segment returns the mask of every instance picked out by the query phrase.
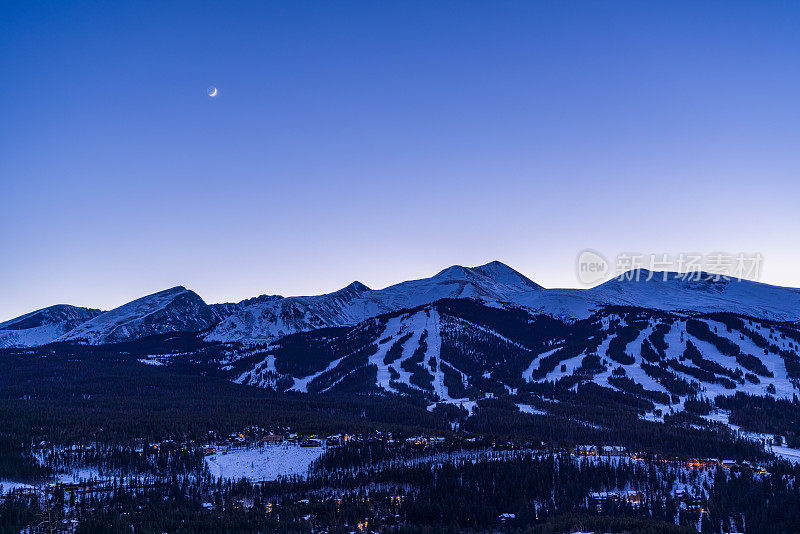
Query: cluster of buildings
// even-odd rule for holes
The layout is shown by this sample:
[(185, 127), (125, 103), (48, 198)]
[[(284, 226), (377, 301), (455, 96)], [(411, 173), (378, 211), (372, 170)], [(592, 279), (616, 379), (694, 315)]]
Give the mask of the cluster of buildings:
[[(594, 492), (589, 495), (588, 500), (589, 505), (596, 508), (597, 512), (601, 513), (622, 504), (627, 504), (636, 509), (646, 505), (647, 501), (647, 495), (640, 491), (635, 491), (614, 491)], [(708, 512), (704, 504), (704, 501), (701, 495), (691, 493), (685, 489), (675, 489), (673, 496), (683, 510), (691, 511), (700, 514), (704, 514)]]
[(249, 427), (221, 438), (213, 437), (205, 444), (200, 447), (205, 456), (210, 456), (231, 449), (250, 447), (257, 444), (272, 445), (284, 444), (305, 447), (322, 447), (325, 443), (326, 439), (315, 435), (302, 435), (295, 432), (267, 430), (257, 427)]
[(683, 458), (675, 456), (665, 456), (650, 454), (642, 452), (631, 452), (620, 446), (579, 445), (570, 450), (571, 455), (579, 457), (597, 457), (601, 458), (612, 457), (623, 457), (637, 461), (668, 463), (691, 470), (696, 469), (701, 471), (718, 467), (730, 470), (737, 470), (748, 469), (758, 474), (767, 474), (768, 472), (763, 466), (759, 466), (747, 461), (723, 460), (716, 458)]
[[(282, 431), (266, 430), (256, 427), (250, 427), (221, 438), (211, 436), (206, 444), (201, 445), (201, 450), (206, 457), (232, 449), (250, 447), (263, 443), (265, 445), (283, 445), (306, 447), (321, 447), (330, 448), (344, 446), (349, 444), (380, 443), (396, 446), (410, 446), (426, 448), (444, 444), (448, 442), (447, 438), (439, 436), (420, 435), (409, 437), (404, 439), (395, 437), (392, 433), (377, 431), (366, 433), (339, 433), (325, 436), (312, 434), (305, 435), (287, 430)], [(474, 442), (474, 438), (468, 441)]]
[(701, 496), (692, 494), (684, 489), (676, 489), (673, 495), (680, 504), (681, 508), (683, 509), (701, 514), (707, 513), (707, 511), (703, 504)]
[(646, 498), (645, 494), (639, 491), (606, 491), (602, 492), (594, 492), (589, 495), (589, 504), (595, 507), (598, 513), (608, 510), (612, 504), (616, 505), (620, 503), (626, 503), (630, 505), (634, 508), (638, 508), (644, 505)]
[(620, 446), (608, 446), (586, 445), (577, 445), (570, 451), (574, 456), (589, 457), (616, 457), (629, 456), (625, 448)]

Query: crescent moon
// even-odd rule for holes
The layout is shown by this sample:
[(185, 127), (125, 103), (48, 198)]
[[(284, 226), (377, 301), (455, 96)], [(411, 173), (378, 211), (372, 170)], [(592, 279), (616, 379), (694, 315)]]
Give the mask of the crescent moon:
[(212, 97), (216, 97), (218, 93), (218, 89), (215, 87), (213, 87), (208, 90), (208, 96), (214, 98)]

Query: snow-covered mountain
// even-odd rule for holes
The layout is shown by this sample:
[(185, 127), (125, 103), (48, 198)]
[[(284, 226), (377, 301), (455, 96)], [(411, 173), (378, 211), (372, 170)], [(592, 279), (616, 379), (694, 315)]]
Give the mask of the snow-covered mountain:
[(218, 314), (195, 293), (181, 286), (172, 288), (143, 297), (101, 314), (85, 322), (57, 339), (59, 341), (97, 345), (131, 340), (146, 336), (171, 332), (199, 331), (211, 327), (219, 321)]
[[(375, 291), (357, 281), (338, 291), (324, 295), (288, 297), (264, 295), (239, 302), (207, 305), (195, 293), (179, 287), (144, 297), (98, 316), (77, 314), (60, 321), (56, 317), (32, 329), (0, 327), (0, 346), (29, 346), (58, 341), (98, 344), (122, 341), (159, 333), (179, 331), (207, 331), (206, 339), (213, 342), (274, 341), (286, 335), (328, 327), (355, 325), (369, 318), (438, 301), (444, 298), (471, 299), (497, 306), (510, 303), (538, 314), (543, 314), (573, 322), (584, 319), (606, 306), (633, 306), (654, 310), (704, 313), (715, 312), (730, 312), (755, 318), (800, 323), (800, 290), (746, 281), (720, 280), (704, 274), (699, 281), (672, 273), (633, 272), (624, 279), (615, 279), (589, 289), (545, 289), (503, 263), (495, 261), (478, 267), (452, 266), (429, 278), (407, 281)], [(24, 316), (3, 324), (10, 325), (29, 316)]]
[(101, 310), (73, 306), (61, 304), (43, 308), (10, 320), (0, 324), (0, 348), (7, 347), (28, 347), (42, 345), (50, 343), (79, 325), (101, 314)]
[(747, 280), (723, 279), (707, 273), (701, 273), (697, 276), (687, 276), (672, 272), (665, 272), (631, 271), (623, 280), (617, 278), (585, 291), (588, 297), (604, 304), (627, 305), (670, 311), (729, 312), (760, 318), (781, 321), (800, 321), (800, 289), (774, 286)]
[(143, 342), (139, 350), (155, 355), (160, 365), (168, 365), (173, 358), (183, 358), (183, 364), (214, 367), (230, 379), (255, 386), (312, 393), (339, 392), (412, 395), (431, 405), (438, 403), (471, 405), (488, 395), (508, 397), (521, 404), (584, 387), (599, 388), (641, 408), (641, 417), (657, 419), (705, 399), (724, 398), (736, 392), (790, 399), (800, 391), (800, 291), (753, 282), (641, 272), (587, 289), (545, 289), (500, 262), (474, 267), (452, 266), (429, 278), (407, 281), (375, 291), (358, 282), (330, 294), (300, 297), (265, 295), (235, 303), (208, 305), (194, 292), (180, 286), (144, 297), (107, 312), (60, 305), (45, 309), (0, 324), (0, 347), (37, 345), (57, 341), (93, 345), (135, 340), (142, 337), (182, 332), (183, 336), (156, 337)]
[(571, 320), (585, 319), (604, 306), (633, 306), (662, 311), (731, 312), (756, 318), (781, 321), (800, 321), (800, 289), (780, 287), (744, 280), (723, 280), (701, 272), (699, 280), (674, 273), (633, 272), (621, 279), (617, 278), (589, 289), (544, 289), (510, 267), (496, 261), (485, 265), (472, 268), (452, 266), (430, 278), (404, 282), (379, 290), (372, 290), (357, 282), (335, 293), (309, 297), (261, 297), (250, 304), (242, 306), (214, 329), (207, 339), (217, 341), (272, 340), (288, 334), (331, 326), (353, 325), (369, 317), (433, 302), (442, 298), (472, 298), (486, 302), (512, 303), (539, 313)]
[(603, 306), (634, 306), (654, 310), (708, 313), (715, 312), (730, 312), (761, 319), (791, 322), (800, 322), (800, 289), (776, 286), (746, 280), (724, 279), (705, 273), (694, 274), (689, 276), (673, 272), (650, 272), (645, 270), (630, 272), (589, 289), (548, 289), (536, 292), (522, 292), (512, 295), (509, 301), (537, 312), (563, 318), (584, 319)]
[(688, 399), (713, 399), (739, 392), (751, 395), (790, 399), (800, 392), (800, 332), (792, 325), (760, 321), (731, 314), (705, 315), (673, 314), (630, 307), (615, 307), (595, 312), (590, 317), (571, 323), (511, 307), (488, 306), (476, 300), (446, 300), (366, 320), (351, 328), (327, 329), (286, 336), (255, 356), (251, 353), (231, 365), (231, 378), (237, 382), (271, 389), (310, 392), (396, 393), (424, 398), (428, 402), (469, 406), (488, 395), (507, 396), (522, 402), (532, 394), (572, 389), (587, 383), (641, 399), (642, 417), (657, 419), (672, 411), (682, 411)]
[(443, 298), (471, 298), (492, 301), (514, 301), (516, 295), (533, 292), (542, 292), (543, 288), (504, 264), (496, 261), (488, 264), (472, 268), (452, 266), (429, 278), (404, 282), (379, 290), (372, 290), (359, 282), (354, 282), (341, 290), (325, 295), (283, 298), (278, 296), (262, 297), (251, 303), (244, 305), (214, 328), (207, 339), (215, 341), (273, 340), (288, 334), (332, 326), (353, 325), (370, 317), (433, 302)]

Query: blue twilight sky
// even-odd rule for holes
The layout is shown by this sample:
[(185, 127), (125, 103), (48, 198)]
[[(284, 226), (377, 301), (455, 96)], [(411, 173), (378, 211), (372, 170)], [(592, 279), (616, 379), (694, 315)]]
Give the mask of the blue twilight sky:
[[(800, 287), (800, 2), (582, 2), (564, 1), (354, 2), (105, 2), (20, 0), (0, 5), (0, 321), (55, 302), (109, 308), (147, 293), (182, 283), (213, 303), (266, 293), (310, 294), (335, 290), (357, 279), (374, 288), (429, 275), (451, 264), (476, 265), (498, 258), (545, 286), (577, 286), (573, 266), (579, 250), (589, 247), (605, 253), (761, 252), (764, 256), (763, 282)], [(211, 85), (220, 88), (216, 100), (205, 95)]]

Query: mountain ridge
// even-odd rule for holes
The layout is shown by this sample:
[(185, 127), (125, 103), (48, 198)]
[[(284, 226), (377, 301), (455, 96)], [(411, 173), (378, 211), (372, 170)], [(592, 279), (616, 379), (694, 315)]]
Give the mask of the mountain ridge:
[(42, 308), (4, 322), (0, 324), (0, 347), (29, 346), (43, 345), (54, 341), (74, 328), (101, 314), (102, 310), (74, 306), (66, 304), (59, 304)]
[[(289, 334), (327, 327), (350, 326), (377, 315), (430, 303), (443, 298), (475, 299), (496, 305), (503, 303), (516, 305), (540, 313), (573, 321), (586, 318), (602, 306), (632, 306), (663, 311), (712, 312), (732, 312), (764, 319), (794, 322), (800, 321), (800, 290), (745, 280), (716, 280), (713, 274), (700, 273), (696, 282), (679, 273), (635, 270), (587, 289), (546, 289), (502, 262), (493, 261), (476, 267), (450, 266), (427, 278), (404, 281), (381, 289), (372, 289), (357, 280), (328, 294), (290, 297), (265, 294), (234, 303), (206, 304), (200, 296), (181, 285), (136, 299), (109, 311), (92, 310), (59, 318), (58, 310), (90, 310), (67, 305), (57, 305), (17, 317), (0, 324), (0, 346), (36, 346), (56, 341), (97, 344), (116, 342), (171, 331), (207, 331), (206, 338), (214, 342), (272, 341)], [(36, 325), (36, 314), (51, 314), (47, 328)]]
[(375, 291), (357, 281), (337, 291), (323, 295), (292, 297), (255, 303), (242, 309), (226, 319), (212, 330), (207, 338), (213, 341), (234, 341), (246, 339), (269, 340), (288, 334), (317, 328), (355, 324), (369, 317), (404, 308), (410, 308), (444, 298), (480, 298), (498, 301), (511, 299), (514, 294), (527, 291), (539, 291), (544, 289), (511, 268), (497, 261), (471, 268), (454, 265), (440, 271), (432, 277), (402, 282)]
[(55, 341), (94, 344), (112, 343), (167, 332), (190, 331), (201, 330), (215, 324), (218, 315), (198, 295), (182, 286), (176, 286), (171, 288), (140, 298), (103, 313), (82, 324), (60, 337)]

